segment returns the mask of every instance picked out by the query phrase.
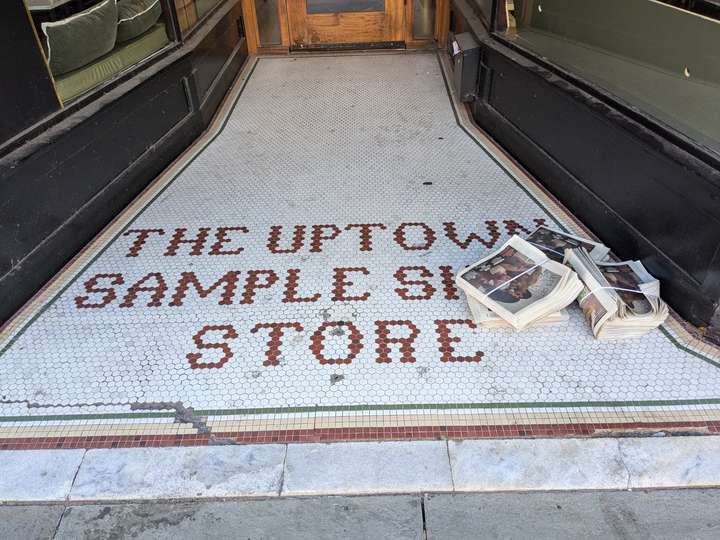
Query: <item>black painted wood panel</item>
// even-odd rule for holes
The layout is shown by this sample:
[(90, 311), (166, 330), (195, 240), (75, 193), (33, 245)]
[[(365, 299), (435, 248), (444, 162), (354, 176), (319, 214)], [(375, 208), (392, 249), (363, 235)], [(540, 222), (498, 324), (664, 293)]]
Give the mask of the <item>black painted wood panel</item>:
[(663, 296), (675, 310), (696, 326), (710, 326), (708, 334), (714, 334), (720, 296), (720, 220), (718, 216), (718, 185), (704, 167), (693, 168), (687, 165), (696, 161), (690, 157), (683, 163), (668, 156), (668, 148), (673, 154), (682, 153), (672, 143), (658, 144), (662, 139), (638, 127), (635, 131), (626, 129), (625, 116), (599, 102), (591, 106), (579, 99), (580, 91), (565, 81), (560, 81), (532, 63), (516, 61), (511, 52), (502, 53), (503, 46), (484, 48), (483, 98), (474, 105), (475, 119), (618, 255), (625, 259), (640, 259), (655, 276), (661, 279)]
[(195, 49), (192, 56), (192, 61), (196, 69), (195, 80), (200, 101), (204, 100), (210, 88), (238, 43), (239, 33), (238, 21), (241, 17), (241, 9), (239, 4), (223, 18), (201, 42)]
[[(0, 256), (0, 322), (5, 321), (132, 200), (203, 131), (247, 56), (247, 50), (238, 33), (239, 2), (220, 9), (205, 29), (199, 29), (204, 38), (192, 41), (175, 51), (165, 66), (149, 76), (140, 73), (128, 84), (132, 89), (111, 99), (99, 98), (100, 106), (92, 105), (77, 111), (61, 121), (73, 127), (54, 130), (52, 136), (42, 135), (19, 149), (20, 160), (9, 156), (0, 161)], [(210, 78), (204, 85), (207, 95), (202, 110), (194, 89), (198, 87), (197, 75)], [(201, 43), (203, 54), (193, 54)]]
[(62, 225), (67, 219), (139, 158), (144, 152), (191, 112), (182, 82), (183, 66), (179, 65), (142, 85), (104, 109), (28, 160), (11, 174), (0, 179), (0, 237), (5, 239), (0, 245), (0, 274), (9, 271), (12, 261), (20, 261), (28, 252), (28, 247), (35, 246), (44, 240), (49, 233)]
[(601, 111), (592, 110), (575, 100), (572, 95), (549, 85), (542, 79), (498, 55), (491, 55), (487, 63), (493, 73), (488, 103), (576, 177), (581, 178), (586, 186), (685, 270), (700, 284), (706, 280), (716, 251), (720, 245), (720, 186), (664, 155), (633, 133), (620, 129)]

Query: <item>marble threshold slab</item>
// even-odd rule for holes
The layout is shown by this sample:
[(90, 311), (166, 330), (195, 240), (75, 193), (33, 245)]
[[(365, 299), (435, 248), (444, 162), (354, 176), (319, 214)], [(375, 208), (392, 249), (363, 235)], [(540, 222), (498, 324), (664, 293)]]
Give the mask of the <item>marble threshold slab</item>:
[(720, 436), (669, 436), (642, 438), (548, 439), (504, 439), (292, 444), (242, 445), (160, 448), (0, 451), (0, 503), (124, 501), (234, 498), (262, 498), (286, 496), (472, 492), (609, 490), (720, 487)]

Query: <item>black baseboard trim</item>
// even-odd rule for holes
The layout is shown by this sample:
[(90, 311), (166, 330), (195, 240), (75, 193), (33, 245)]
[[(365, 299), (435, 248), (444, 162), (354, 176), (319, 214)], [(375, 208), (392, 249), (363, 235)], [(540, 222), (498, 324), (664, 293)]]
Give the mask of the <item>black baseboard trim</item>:
[(481, 54), (477, 98), (472, 107), (475, 121), (622, 259), (639, 259), (661, 282), (662, 295), (673, 309), (712, 340), (720, 342), (720, 176), (719, 161), (702, 146), (689, 139), (671, 133), (647, 113), (636, 109), (628, 110), (604, 90), (529, 52), (510, 45), (501, 36), (490, 33), (475, 12), (470, 0), (452, 0), (451, 9), (462, 30), (472, 32), (480, 45)]
[(0, 321), (6, 321), (56, 274), (89, 242), (147, 187), (149, 180), (157, 176), (194, 141), (204, 128), (197, 114), (191, 113), (120, 175), (114, 179), (55, 230), (10, 271), (0, 278), (3, 301), (0, 305)]
[(696, 326), (706, 326), (715, 314), (717, 307), (711, 299), (704, 295), (697, 282), (611, 207), (598, 197), (582, 182), (490, 106), (485, 103), (477, 103), (474, 113), (476, 121), (486, 131), (552, 193), (605, 243), (613, 248), (614, 253), (624, 259), (641, 259), (650, 272), (662, 282), (663, 296), (681, 316)]
[[(77, 113), (83, 118), (68, 118), (69, 127), (56, 134), (52, 142), (31, 140), (19, 151), (24, 157), (0, 170), (0, 206), (7, 210), (0, 218), (0, 231), (9, 242), (1, 249), (3, 273), (0, 277), (0, 325), (6, 321), (32, 297), (131, 202), (206, 129), (247, 58), (246, 40), (239, 34), (241, 10), (237, 3), (215, 13), (210, 20), (218, 25), (188, 41), (191, 49), (163, 68), (128, 82), (133, 89), (106, 102), (92, 114)], [(204, 96), (198, 96), (197, 76), (203, 76)], [(193, 47), (203, 48), (197, 56)]]

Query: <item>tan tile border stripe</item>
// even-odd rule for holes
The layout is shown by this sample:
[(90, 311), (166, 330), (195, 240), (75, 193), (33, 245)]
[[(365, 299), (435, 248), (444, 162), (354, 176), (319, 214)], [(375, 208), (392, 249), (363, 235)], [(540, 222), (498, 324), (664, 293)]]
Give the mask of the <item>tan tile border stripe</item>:
[[(255, 418), (247, 420), (208, 420), (207, 425), (214, 431), (249, 431), (324, 429), (334, 427), (357, 427), (456, 426), (561, 424), (716, 421), (720, 416), (717, 409), (652, 410), (638, 411), (624, 409), (614, 411), (553, 409), (543, 414), (524, 411), (516, 413), (500, 412), (454, 413), (384, 414), (368, 415), (363, 411), (347, 411), (340, 415), (311, 414), (300, 417), (276, 415), (273, 419)], [(173, 181), (175, 176), (217, 136), (235, 105), (237, 99), (259, 61), (257, 57), (251, 57), (244, 66), (206, 131), (75, 257), (0, 330), (0, 343), (10, 342), (26, 324), (43, 311), (47, 304), (76, 278), (95, 257)], [(458, 102), (448, 85), (449, 94), (460, 126), (517, 181), (525, 188), (546, 211), (562, 221), (573, 233), (594, 236), (579, 221), (480, 129), (474, 123), (466, 107)], [(0, 428), (0, 438), (23, 437), (42, 437), (175, 434), (197, 433), (196, 429), (186, 424), (160, 423), (121, 423), (115, 420), (110, 423), (74, 425), (67, 423), (48, 424), (41, 426), (13, 425)], [(720, 360), (720, 348), (699, 339), (690, 326), (673, 313), (665, 326), (669, 333), (683, 346), (705, 357)], [(448, 61), (439, 55), (443, 75), (447, 78)]]
[[(720, 422), (720, 409), (702, 409), (685, 411), (636, 411), (628, 412), (594, 411), (578, 413), (565, 411), (546, 413), (509, 414), (505, 413), (467, 413), (445, 414), (438, 413), (410, 414), (324, 416), (297, 418), (248, 419), (226, 420), (209, 419), (205, 424), (215, 433), (251, 432), (376, 427), (475, 426), (555, 425), (665, 423), (700, 422)], [(91, 437), (101, 436), (172, 435), (197, 434), (198, 430), (190, 424), (155, 424), (151, 423), (105, 424), (89, 424), (82, 425), (56, 424), (40, 426), (22, 426), (0, 429), (0, 438)]]

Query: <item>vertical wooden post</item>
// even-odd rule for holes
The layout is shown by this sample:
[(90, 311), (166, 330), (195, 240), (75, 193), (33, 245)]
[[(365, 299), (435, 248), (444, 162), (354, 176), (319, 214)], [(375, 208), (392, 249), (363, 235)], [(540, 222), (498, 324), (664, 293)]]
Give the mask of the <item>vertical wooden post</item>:
[(255, 9), (254, 0), (242, 0), (242, 9), (246, 35), (248, 54), (252, 55), (257, 53), (257, 49), (259, 45), (259, 36)]
[(450, 9), (449, 0), (436, 0), (436, 23), (435, 34), (438, 47), (444, 49), (447, 45), (447, 41), (448, 37), (450, 20), (449, 19)]
[(280, 31), (281, 31), (281, 40), (283, 47), (290, 47), (290, 36), (289, 25), (288, 12), (287, 5), (285, 0), (279, 0), (278, 3)]
[(413, 0), (405, 0), (404, 18), (404, 22), (403, 26), (404, 30), (404, 40), (408, 46), (414, 41), (413, 28), (413, 18), (414, 4)]

